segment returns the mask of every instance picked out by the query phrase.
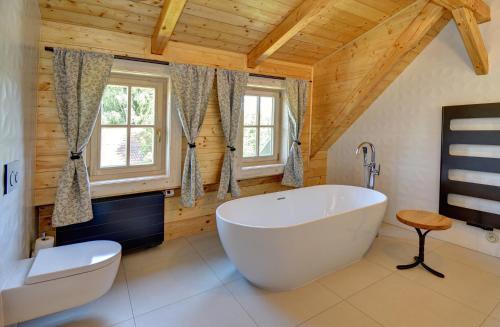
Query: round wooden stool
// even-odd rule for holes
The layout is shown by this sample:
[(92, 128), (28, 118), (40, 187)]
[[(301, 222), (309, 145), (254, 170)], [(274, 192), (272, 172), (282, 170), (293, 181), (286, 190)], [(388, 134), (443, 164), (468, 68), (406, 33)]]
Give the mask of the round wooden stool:
[[(396, 214), (398, 221), (415, 228), (419, 237), (419, 255), (414, 257), (415, 261), (414, 263), (406, 265), (398, 265), (396, 269), (408, 269), (416, 267), (420, 264), (428, 271), (436, 276), (444, 279), (445, 275), (431, 268), (424, 263), (425, 243), (425, 236), (432, 230), (444, 230), (449, 229), (452, 225), (452, 221), (450, 218), (431, 212), (416, 210), (402, 210)], [(423, 233), (422, 233), (421, 229), (427, 230)]]

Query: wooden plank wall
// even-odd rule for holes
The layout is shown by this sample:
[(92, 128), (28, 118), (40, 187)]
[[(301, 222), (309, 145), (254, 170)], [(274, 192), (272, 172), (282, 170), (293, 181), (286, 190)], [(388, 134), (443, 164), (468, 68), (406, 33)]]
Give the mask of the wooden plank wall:
[[(36, 153), (36, 165), (34, 189), (35, 204), (39, 206), (40, 230), (53, 234), (50, 223), (58, 176), (61, 168), (67, 157), (67, 146), (59, 123), (55, 104), (52, 61), (53, 53), (42, 50), (46, 46), (53, 46), (88, 49), (138, 57), (150, 58), (242, 70), (246, 70), (245, 55), (172, 42), (163, 56), (149, 55), (149, 38), (61, 23), (43, 22), (41, 33), (39, 71), (37, 122)], [(215, 209), (222, 201), (217, 200), (216, 194), (225, 145), (222, 132), (216, 91), (214, 86), (210, 99), (206, 117), (197, 141), (197, 148), (206, 195), (198, 201), (194, 208), (184, 208), (180, 205), (179, 190), (176, 191), (177, 196), (165, 200), (165, 229), (167, 238), (171, 239), (215, 228)], [(305, 159), (305, 180), (307, 185), (326, 183), (326, 152), (316, 156), (314, 160), (309, 161), (312, 102), (312, 95), (301, 140)], [(310, 66), (291, 64), (272, 60), (252, 71), (259, 73), (301, 78), (310, 80), (312, 71)], [(285, 189), (280, 183), (281, 176), (267, 177), (242, 181), (240, 185), (244, 196), (273, 192)], [(182, 147), (184, 152), (186, 145), (185, 139)]]
[[(340, 114), (346, 114), (341, 112), (349, 97), (363, 79), (377, 64), (389, 47), (393, 45), (395, 41), (420, 11), (425, 3), (424, 1), (418, 1), (382, 24), (366, 33), (343, 48), (315, 64), (314, 69), (314, 113), (312, 123), (312, 139), (317, 141), (330, 136), (327, 143), (323, 145), (318, 155), (327, 150), (356, 120), (370, 105), (397, 77), (432, 40), (448, 22), (452, 17), (446, 13), (433, 27), (414, 49), (410, 51), (393, 67), (391, 71), (354, 110), (345, 115), (343, 119), (339, 119)], [(334, 131), (333, 136), (327, 135), (326, 130), (332, 130), (332, 125)]]

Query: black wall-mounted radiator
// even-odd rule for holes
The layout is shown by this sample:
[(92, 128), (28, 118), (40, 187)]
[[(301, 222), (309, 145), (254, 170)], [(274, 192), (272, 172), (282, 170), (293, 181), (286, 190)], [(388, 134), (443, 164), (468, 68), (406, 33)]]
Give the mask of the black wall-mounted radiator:
[(92, 200), (92, 204), (94, 219), (88, 222), (56, 228), (56, 246), (95, 240), (111, 240), (119, 242), (122, 246), (124, 251), (140, 248), (156, 246), (162, 243), (164, 239), (164, 194), (160, 192), (147, 193), (106, 198)]
[(467, 222), (467, 224), (489, 230), (500, 227), (500, 215), (488, 212), (459, 207), (448, 204), (448, 194), (455, 194), (496, 201), (500, 201), (500, 187), (497, 186), (450, 180), (447, 173), (451, 169), (457, 169), (500, 174), (500, 158), (489, 158), (461, 156), (452, 156), (449, 152), (450, 145), (455, 144), (478, 145), (500, 145), (500, 131), (494, 130), (451, 130), (450, 125), (452, 119), (485, 118), (500, 118), (500, 103), (492, 103), (490, 104), (480, 104), (443, 107), (442, 120), (441, 174), (440, 181), (440, 205), (439, 212), (444, 215)]

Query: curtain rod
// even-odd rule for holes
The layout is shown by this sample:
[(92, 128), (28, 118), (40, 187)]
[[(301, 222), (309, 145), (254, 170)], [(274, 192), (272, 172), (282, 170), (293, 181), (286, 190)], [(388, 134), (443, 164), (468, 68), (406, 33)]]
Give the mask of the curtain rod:
[[(164, 65), (169, 65), (169, 61), (163, 61), (151, 59), (140, 58), (136, 57), (132, 57), (120, 55), (114, 55), (114, 58), (117, 59), (132, 61), (140, 62), (157, 64)], [(257, 77), (273, 79), (280, 80), (285, 80), (285, 78), (284, 77), (268, 75), (252, 73), (249, 73), (250, 76)], [(53, 52), (55, 48), (51, 47), (45, 47), (45, 51)]]

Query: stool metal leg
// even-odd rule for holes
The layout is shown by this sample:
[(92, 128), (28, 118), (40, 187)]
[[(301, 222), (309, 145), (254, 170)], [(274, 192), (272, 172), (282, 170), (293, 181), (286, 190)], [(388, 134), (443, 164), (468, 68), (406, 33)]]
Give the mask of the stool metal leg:
[[(415, 262), (410, 264), (404, 265), (399, 265), (398, 264), (397, 269), (401, 270), (408, 269), (410, 269), (415, 267), (420, 263), (417, 259)], [(417, 258), (416, 256), (415, 258)]]
[(425, 253), (425, 239), (426, 235), (431, 231), (429, 230), (428, 230), (423, 233), (422, 232), (419, 228), (415, 228), (419, 237), (419, 252), (418, 256), (414, 256), (415, 262), (410, 264), (404, 265), (399, 265), (398, 264), (397, 269), (401, 270), (414, 268), (420, 264), (428, 271), (434, 275), (438, 277), (442, 278), (446, 277), (441, 273), (431, 268), (424, 263)]
[(438, 277), (443, 278), (445, 277), (444, 274), (441, 273), (433, 269), (428, 266), (423, 262), (421, 262), (421, 265), (428, 271)]

